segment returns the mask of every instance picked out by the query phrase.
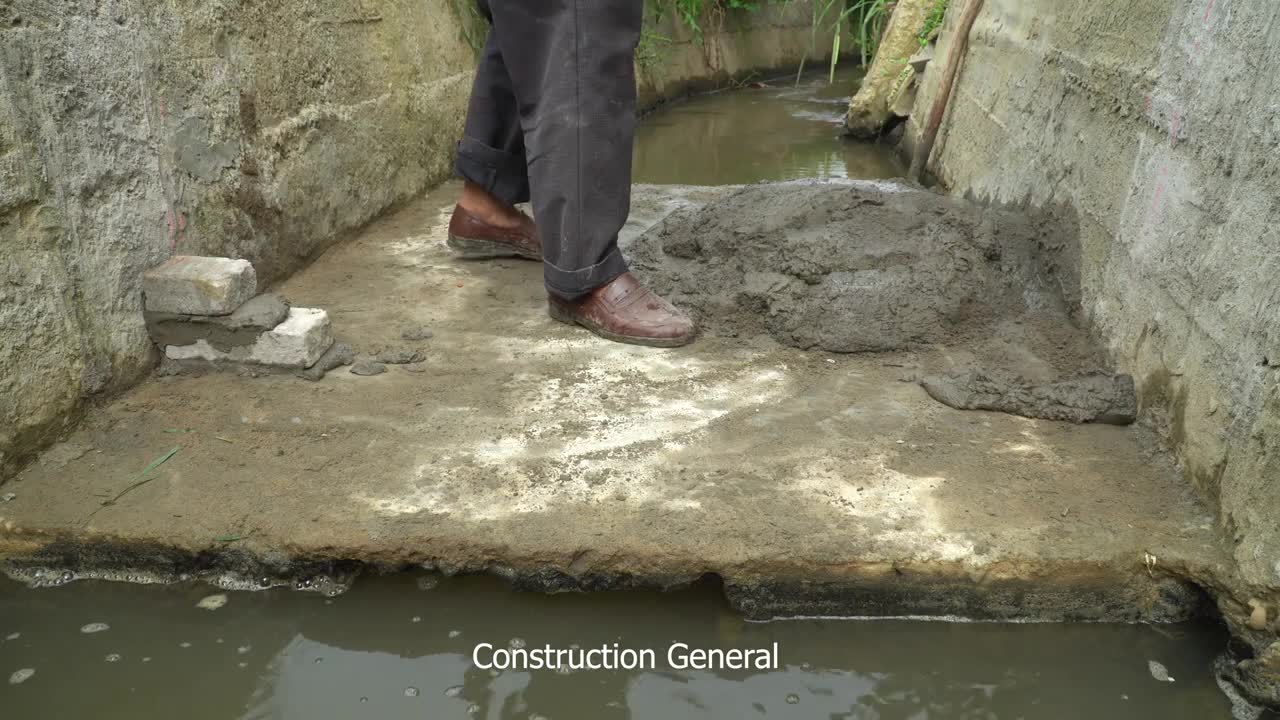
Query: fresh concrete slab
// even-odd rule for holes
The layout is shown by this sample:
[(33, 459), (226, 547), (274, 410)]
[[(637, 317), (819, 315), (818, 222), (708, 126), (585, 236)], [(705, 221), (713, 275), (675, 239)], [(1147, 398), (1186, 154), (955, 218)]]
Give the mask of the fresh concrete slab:
[[(715, 573), (738, 608), (755, 617), (779, 614), (952, 614), (995, 618), (1162, 619), (1185, 617), (1199, 609), (1195, 586), (1215, 583), (1227, 566), (1210, 514), (1195, 500), (1145, 428), (1071, 424), (949, 408), (931, 399), (915, 381), (916, 368), (947, 362), (945, 348), (845, 356), (784, 347), (767, 338), (705, 337), (686, 349), (658, 350), (611, 344), (548, 319), (537, 262), (459, 262), (444, 247), (444, 231), (456, 188), (449, 185), (329, 252), (278, 289), (300, 303), (329, 308), (337, 331), (361, 353), (404, 345), (406, 333), (420, 338), (425, 360), (368, 378), (338, 371), (313, 384), (286, 376), (158, 377), (90, 413), (83, 427), (4, 487), (15, 498), (0, 505), (0, 553), (17, 566), (247, 577), (310, 578), (363, 566), (502, 573), (528, 588), (559, 589), (681, 583)], [(715, 190), (640, 190), (629, 233)], [(178, 451), (147, 476), (142, 471), (176, 447)]]

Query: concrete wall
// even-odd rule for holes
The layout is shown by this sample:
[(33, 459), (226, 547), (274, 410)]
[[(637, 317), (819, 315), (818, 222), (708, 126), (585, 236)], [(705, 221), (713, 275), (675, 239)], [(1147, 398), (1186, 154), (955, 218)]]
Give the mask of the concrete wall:
[[(998, 203), (1066, 204), (1078, 211), (1082, 235), (1083, 314), (1107, 343), (1118, 365), (1138, 378), (1144, 414), (1161, 424), (1189, 479), (1215, 504), (1238, 561), (1239, 593), (1275, 594), (1280, 584), (1280, 3), (1242, 0), (1141, 0), (1125, 3), (1091, 3), (1054, 0), (987, 0), (977, 23), (932, 165), (939, 180), (954, 191)], [(927, 76), (906, 137), (911, 140), (922, 125), (940, 73), (936, 66)], [(953, 3), (947, 29), (955, 26), (962, 3)], [(944, 32), (937, 57), (945, 57), (952, 35)]]
[[(156, 360), (141, 319), (141, 272), (175, 253), (244, 256), (256, 265), (264, 284), (288, 274), (328, 245), (450, 175), (453, 144), (460, 133), (476, 57), (472, 43), (483, 34), (465, 0), (211, 0), (195, 3), (136, 0), (14, 0), (0, 4), (0, 481), (26, 456), (61, 432), (90, 397), (123, 389), (147, 374)], [(670, 16), (645, 31), (660, 46), (642, 69), (642, 106), (762, 69), (796, 64), (809, 45), (807, 4), (756, 15), (736, 12), (707, 20), (704, 44)]]
[(449, 174), (449, 150), (463, 114), (473, 58), (443, 0), (296, 0), (270, 3), (235, 0), (177, 4), (155, 0), (20, 0), (0, 5), (0, 361), (0, 472), (11, 468), (17, 457), (57, 431), (86, 397), (124, 387), (148, 371), (154, 359), (140, 313), (140, 272), (174, 253), (228, 255), (251, 259), (267, 282), (286, 273), (336, 238)]
[[(812, 50), (811, 67), (818, 69), (829, 61), (832, 42), (831, 30), (812, 34), (812, 7), (807, 1), (782, 5), (761, 3), (757, 12), (731, 11), (705, 18), (702, 23), (704, 33), (701, 39), (672, 12), (665, 12), (655, 20), (654, 1), (650, 0), (645, 31), (636, 56), (641, 109), (649, 109), (665, 101), (682, 97), (692, 92), (728, 86), (795, 69)], [(855, 49), (851, 41), (841, 44), (847, 52)]]

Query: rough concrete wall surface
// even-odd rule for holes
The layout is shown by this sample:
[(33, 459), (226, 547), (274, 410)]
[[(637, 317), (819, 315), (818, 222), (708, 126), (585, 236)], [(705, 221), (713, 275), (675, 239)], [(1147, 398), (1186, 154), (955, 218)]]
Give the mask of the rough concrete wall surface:
[(337, 0), (262, 3), (228, 0), (200, 3), (19, 0), (0, 6), (0, 364), (0, 478), (22, 452), (59, 429), (82, 398), (135, 381), (154, 360), (140, 312), (141, 271), (176, 253), (250, 258), (267, 281), (287, 273), (335, 238), (448, 175), (451, 149), (464, 110), (474, 52), (462, 41), (455, 18), (443, 1)]
[[(794, 70), (803, 60), (816, 70), (830, 59), (833, 35), (829, 26), (834, 19), (834, 13), (823, 23), (829, 27), (813, 34), (812, 2), (801, 0), (783, 5), (761, 4), (757, 11), (733, 10), (711, 13), (701, 21), (702, 37), (698, 36), (670, 9), (657, 20), (649, 10), (637, 57), (640, 108), (646, 109), (695, 91), (727, 86), (786, 70)], [(846, 49), (853, 49), (853, 43), (843, 43)]]
[[(988, 0), (974, 30), (932, 166), (939, 180), (954, 191), (994, 202), (1074, 206), (1081, 219), (1083, 315), (1106, 341), (1119, 365), (1138, 379), (1144, 414), (1161, 423), (1190, 481), (1217, 504), (1246, 588), (1274, 595), (1280, 584), (1280, 229), (1280, 3), (1236, 0), (1143, 0), (1131, 3), (1062, 3), (1051, 0)], [(927, 75), (907, 139), (921, 128), (941, 71), (934, 63)], [(938, 58), (954, 37), (945, 30)], [(954, 28), (959, 13), (952, 10), (947, 29)]]

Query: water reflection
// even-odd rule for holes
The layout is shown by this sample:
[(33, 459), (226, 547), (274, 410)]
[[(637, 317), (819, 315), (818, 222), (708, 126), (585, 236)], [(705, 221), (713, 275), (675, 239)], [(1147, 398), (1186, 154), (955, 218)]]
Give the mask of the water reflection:
[(850, 141), (842, 137), (841, 124), (848, 100), (860, 79), (860, 69), (849, 68), (839, 71), (835, 85), (828, 84), (825, 75), (808, 77), (797, 87), (792, 79), (781, 79), (771, 88), (730, 91), (700, 97), (668, 107), (643, 119), (637, 134), (633, 178), (637, 183), (717, 185), (803, 178), (840, 178), (873, 179), (903, 176), (904, 171), (888, 146)]
[[(1104, 718), (1227, 719), (1229, 706), (1212, 681), (1209, 664), (1223, 641), (1216, 628), (1082, 625), (1010, 625), (806, 620), (755, 624), (734, 617), (712, 587), (664, 595), (650, 592), (547, 596), (514, 592), (494, 579), (449, 580), (425, 592), (412, 575), (363, 580), (348, 594), (335, 598), (284, 591), (229, 595), (226, 606), (212, 612), (196, 606), (207, 590), (79, 583), (55, 590), (29, 591), (0, 585), (0, 637), (18, 637), (0, 642), (0, 675), (31, 667), (38, 671), (19, 685), (0, 687), (0, 706), (6, 719), (40, 718), (342, 719), (349, 718), (552, 718), (666, 720), (684, 718), (862, 718), (871, 719)], [(505, 647), (519, 637), (530, 647), (591, 647), (616, 642), (630, 648), (654, 648), (661, 660), (674, 640), (703, 648), (762, 648), (780, 642), (782, 667), (776, 671), (675, 671), (665, 668), (636, 672), (489, 671), (474, 667), (470, 652), (479, 641)], [(1159, 683), (1147, 672), (1150, 659), (1163, 663), (1178, 682)], [(111, 629), (86, 636), (79, 628), (89, 621), (106, 622)]]

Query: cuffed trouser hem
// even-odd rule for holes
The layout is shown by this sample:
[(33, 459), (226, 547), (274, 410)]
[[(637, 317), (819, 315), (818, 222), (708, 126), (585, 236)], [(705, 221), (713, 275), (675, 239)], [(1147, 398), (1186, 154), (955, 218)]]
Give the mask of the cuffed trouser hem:
[(499, 199), (511, 205), (528, 202), (530, 198), (530, 187), (524, 154), (518, 156), (487, 145), (472, 138), (466, 137), (458, 144), (455, 165), (456, 173), (464, 179), (480, 186)]
[(544, 260), (544, 278), (548, 292), (566, 300), (577, 300), (593, 290), (604, 285), (628, 271), (628, 265), (616, 245), (609, 254), (600, 262), (589, 267), (571, 271), (558, 268)]

